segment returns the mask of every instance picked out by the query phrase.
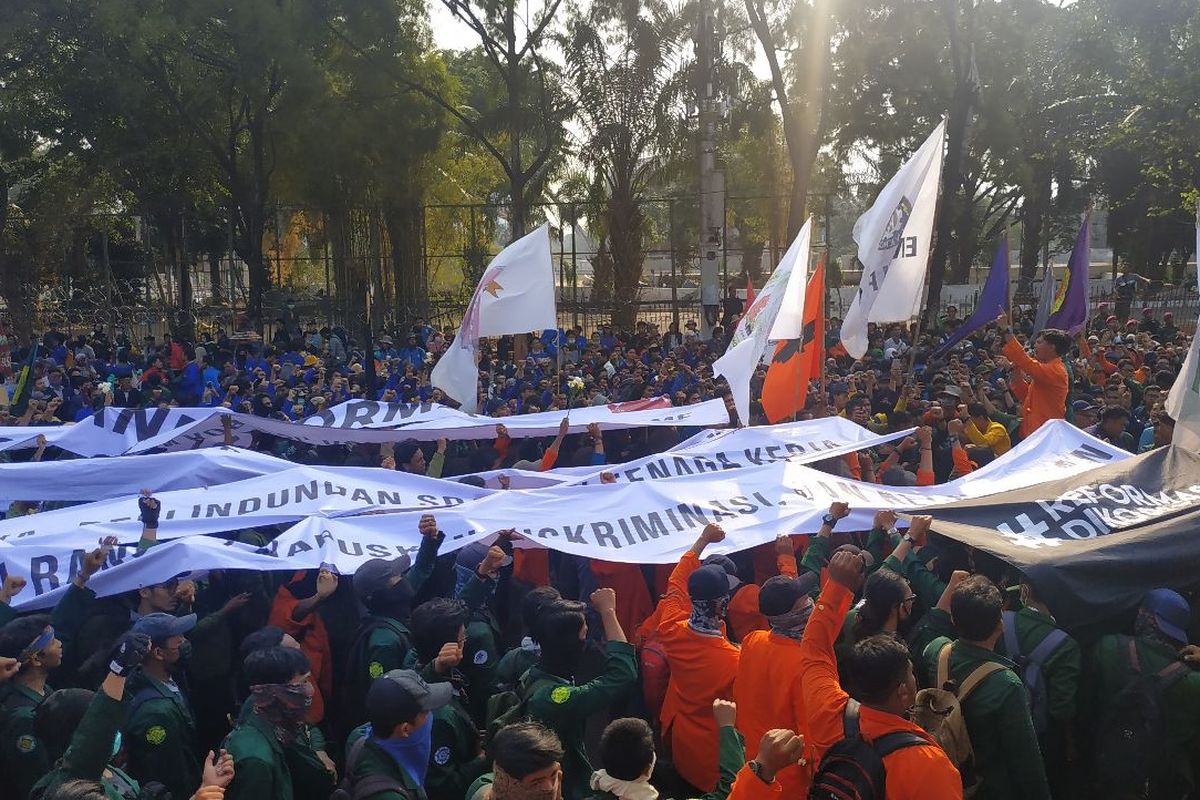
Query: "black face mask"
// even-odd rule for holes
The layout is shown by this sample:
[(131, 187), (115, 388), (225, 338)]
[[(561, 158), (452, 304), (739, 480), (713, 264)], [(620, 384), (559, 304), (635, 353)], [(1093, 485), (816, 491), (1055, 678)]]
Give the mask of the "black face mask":
[(402, 579), (395, 585), (377, 592), (372, 597), (371, 611), (374, 613), (400, 620), (405, 620), (409, 616), (415, 594), (406, 579)]

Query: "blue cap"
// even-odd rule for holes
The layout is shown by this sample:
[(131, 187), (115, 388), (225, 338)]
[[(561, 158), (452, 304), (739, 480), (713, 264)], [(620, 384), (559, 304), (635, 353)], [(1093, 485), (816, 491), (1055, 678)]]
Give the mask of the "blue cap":
[(716, 600), (729, 595), (737, 584), (737, 579), (733, 576), (729, 575), (723, 567), (717, 564), (707, 564), (696, 569), (688, 578), (688, 592), (691, 600), (696, 601)]
[(132, 628), (133, 633), (145, 634), (153, 640), (161, 640), (185, 634), (196, 626), (197, 617), (195, 613), (177, 617), (171, 614), (160, 612), (155, 612), (142, 617), (135, 622)]
[(1179, 643), (1187, 643), (1188, 639), (1186, 630), (1190, 622), (1190, 606), (1183, 596), (1173, 590), (1166, 588), (1157, 588), (1147, 593), (1143, 599), (1142, 606), (1145, 610), (1154, 614), (1160, 631)]

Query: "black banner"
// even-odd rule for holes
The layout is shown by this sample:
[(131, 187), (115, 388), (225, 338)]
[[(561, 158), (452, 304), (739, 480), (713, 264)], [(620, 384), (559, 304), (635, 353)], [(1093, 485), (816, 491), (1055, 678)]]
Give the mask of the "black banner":
[(1102, 616), (1135, 607), (1147, 590), (1161, 586), (1181, 590), (1200, 584), (1200, 456), (1170, 446), (1065, 479), (977, 499), (961, 501), (927, 510), (934, 516), (932, 531), (997, 556), (1029, 576), (1060, 622), (1068, 626), (1085, 623)]

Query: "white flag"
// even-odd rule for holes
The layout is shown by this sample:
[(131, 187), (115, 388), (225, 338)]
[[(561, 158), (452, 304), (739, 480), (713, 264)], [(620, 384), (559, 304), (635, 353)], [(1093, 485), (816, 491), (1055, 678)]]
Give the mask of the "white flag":
[(431, 382), (461, 404), (464, 411), (474, 413), (477, 409), (478, 363), (477, 349), (479, 338), (557, 328), (555, 293), (548, 226), (544, 223), (538, 229), (507, 246), (489, 263), (467, 307), (457, 335), (432, 371)]
[(841, 327), (841, 341), (852, 358), (861, 358), (867, 350), (867, 322), (903, 322), (915, 317), (921, 305), (923, 284), (927, 269), (942, 165), (942, 142), (945, 126), (944, 120), (881, 191), (872, 207), (857, 220), (852, 233), (863, 270), (859, 289), (847, 312)]
[(787, 338), (800, 338), (801, 334), (805, 287), (810, 250), (812, 221), (810, 217), (748, 309), (744, 313), (724, 355), (713, 363), (713, 373), (725, 376), (730, 387), (741, 425), (748, 425), (750, 416), (750, 381), (771, 340)]
[[(1173, 384), (1164, 407), (1166, 411), (1175, 421), (1175, 425), (1172, 444), (1184, 447), (1195, 453), (1200, 447), (1200, 352), (1200, 336), (1194, 335), (1189, 350), (1179, 374)], [(1196, 248), (1198, 279), (1200, 279), (1200, 205), (1198, 203), (1196, 225)], [(1197, 322), (1197, 334), (1200, 334), (1200, 320)]]

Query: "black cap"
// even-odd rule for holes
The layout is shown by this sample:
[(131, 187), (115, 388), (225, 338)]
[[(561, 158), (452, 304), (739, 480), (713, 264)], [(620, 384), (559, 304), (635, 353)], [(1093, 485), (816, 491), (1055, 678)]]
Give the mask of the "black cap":
[(146, 635), (153, 640), (160, 640), (185, 634), (196, 626), (197, 617), (195, 613), (177, 617), (171, 614), (160, 612), (156, 612), (143, 616), (132, 625), (132, 632)]
[(689, 596), (691, 600), (715, 600), (729, 595), (737, 583), (737, 579), (729, 575), (721, 566), (714, 564), (708, 564), (698, 568), (689, 576), (688, 583)]
[(786, 613), (793, 608), (797, 600), (814, 592), (819, 587), (819, 577), (814, 573), (806, 571), (801, 576), (776, 575), (767, 580), (759, 590), (759, 610), (765, 616), (774, 616)]
[(450, 682), (427, 683), (416, 671), (396, 669), (385, 673), (371, 683), (366, 696), (366, 706), (374, 735), (386, 739), (397, 725), (414, 720), (422, 711), (433, 711), (448, 704), (452, 700), (453, 686)]
[(719, 566), (726, 572), (730, 579), (729, 584), (730, 591), (736, 589), (741, 583), (736, 564), (729, 556), (718, 554), (704, 558), (703, 565), (714, 565)]
[(365, 600), (376, 592), (389, 586), (393, 577), (402, 576), (408, 571), (411, 565), (411, 560), (407, 554), (402, 554), (394, 559), (371, 559), (359, 566), (353, 576), (352, 582), (354, 590), (360, 599)]

